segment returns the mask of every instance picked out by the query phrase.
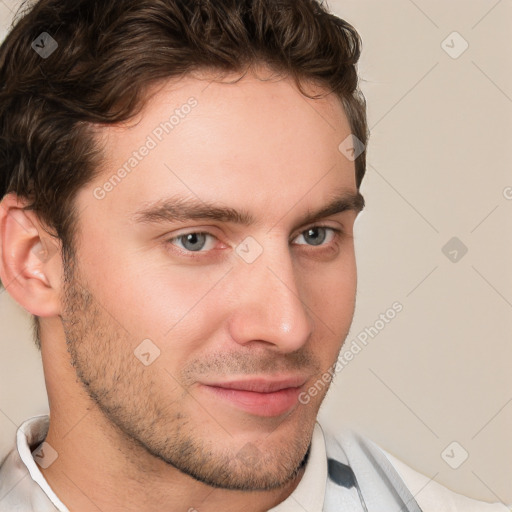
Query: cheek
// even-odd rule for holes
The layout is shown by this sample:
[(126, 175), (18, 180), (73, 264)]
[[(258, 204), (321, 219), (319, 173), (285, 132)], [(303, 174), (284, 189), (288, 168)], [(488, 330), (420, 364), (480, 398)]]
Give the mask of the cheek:
[[(164, 357), (167, 347), (174, 357), (178, 361), (180, 352), (185, 354), (201, 346), (217, 327), (216, 321), (220, 316), (220, 303), (217, 290), (210, 292), (225, 272), (225, 269), (181, 267), (152, 261), (150, 253), (123, 251), (111, 244), (101, 252), (95, 250), (79, 255), (81, 266), (91, 292), (107, 312), (115, 327), (120, 328), (127, 332), (134, 347), (146, 339), (152, 340), (161, 350)], [(216, 302), (212, 304), (212, 298), (217, 292)]]
[(154, 282), (149, 282), (145, 273), (143, 261), (134, 265), (127, 256), (122, 253), (120, 244), (113, 239), (91, 238), (95, 242), (83, 247), (79, 252), (77, 256), (81, 282), (95, 298), (112, 321), (116, 323), (118, 328), (123, 329), (133, 337), (148, 337), (147, 326), (157, 326), (153, 321), (163, 313), (157, 309), (163, 309), (169, 301), (169, 297), (159, 297), (161, 291), (156, 287)]
[(307, 292), (306, 303), (313, 311), (331, 327), (343, 328), (344, 323), (351, 321), (354, 309), (357, 279), (355, 259), (350, 253), (342, 259), (315, 272), (304, 272), (302, 280), (304, 288)]
[(303, 300), (308, 307), (316, 325), (317, 335), (315, 339), (322, 339), (322, 350), (317, 352), (322, 359), (324, 368), (330, 364), (337, 356), (340, 349), (348, 334), (354, 315), (357, 280), (355, 258), (344, 258), (343, 260), (332, 265), (315, 275), (310, 275), (303, 281), (306, 292)]

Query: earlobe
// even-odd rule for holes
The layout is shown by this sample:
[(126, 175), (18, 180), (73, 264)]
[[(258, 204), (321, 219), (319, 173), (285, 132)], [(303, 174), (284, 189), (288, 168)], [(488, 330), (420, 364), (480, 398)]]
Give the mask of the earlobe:
[(4, 286), (9, 294), (23, 307), (32, 314), (41, 317), (55, 316), (60, 314), (60, 271), (61, 267), (60, 252), (54, 240), (44, 229), (36, 214), (32, 211), (23, 209), (26, 203), (14, 194), (7, 194), (0, 204), (0, 277)]

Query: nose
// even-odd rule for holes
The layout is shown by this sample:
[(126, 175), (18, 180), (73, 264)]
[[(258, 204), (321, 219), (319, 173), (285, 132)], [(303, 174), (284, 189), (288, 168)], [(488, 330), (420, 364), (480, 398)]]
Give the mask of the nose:
[(233, 340), (242, 345), (259, 342), (269, 343), (285, 353), (297, 351), (306, 344), (314, 329), (313, 319), (301, 291), (288, 249), (276, 248), (272, 251), (266, 249), (257, 260), (249, 264), (239, 260), (235, 271), (237, 284), (236, 297), (229, 323), (230, 333)]

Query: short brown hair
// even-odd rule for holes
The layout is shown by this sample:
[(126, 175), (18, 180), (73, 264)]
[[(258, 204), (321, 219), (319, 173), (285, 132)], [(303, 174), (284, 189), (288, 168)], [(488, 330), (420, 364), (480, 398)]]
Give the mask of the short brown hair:
[[(368, 136), (365, 99), (358, 87), (357, 63), (361, 53), (361, 40), (355, 29), (347, 22), (333, 15), (318, 0), (41, 0), (19, 19), (0, 47), (0, 199), (11, 191), (28, 200), (28, 204), (61, 240), (64, 258), (72, 256), (76, 217), (73, 207), (77, 191), (96, 177), (99, 171), (102, 154), (91, 128), (95, 124), (112, 124), (125, 121), (139, 112), (147, 100), (145, 93), (150, 86), (162, 80), (181, 77), (193, 71), (205, 69), (242, 73), (250, 66), (261, 63), (275, 71), (293, 77), (300, 91), (308, 97), (301, 84), (308, 80), (322, 85), (341, 99), (353, 133), (366, 147)], [(44, 58), (33, 48), (44, 32), (59, 44), (55, 51)], [(355, 159), (357, 188), (361, 184), (366, 168), (366, 150)]]

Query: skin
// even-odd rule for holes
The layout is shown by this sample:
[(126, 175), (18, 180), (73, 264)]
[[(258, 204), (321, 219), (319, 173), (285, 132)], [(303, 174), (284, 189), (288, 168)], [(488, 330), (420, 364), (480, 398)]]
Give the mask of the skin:
[[(65, 267), (59, 250), (34, 212), (22, 211), (23, 201), (11, 193), (0, 203), (0, 275), (10, 294), (28, 311), (41, 317), (42, 355), (51, 419), (47, 441), (59, 456), (43, 473), (52, 488), (72, 512), (96, 510), (109, 511), (265, 511), (286, 499), (300, 482), (318, 410), (327, 390), (326, 386), (305, 405), (298, 402), (278, 416), (263, 416), (245, 411), (212, 393), (202, 384), (249, 378), (279, 378), (292, 374), (304, 377), (303, 392), (334, 364), (353, 320), (356, 286), (353, 227), (358, 211), (349, 210), (303, 225), (300, 217), (327, 204), (336, 193), (356, 194), (355, 167), (337, 148), (351, 131), (339, 99), (332, 94), (314, 101), (301, 95), (289, 77), (262, 80), (252, 71), (237, 83), (220, 83), (191, 75), (158, 88), (139, 117), (121, 126), (97, 128), (107, 156), (100, 175), (80, 191), (75, 202), (79, 213), (75, 265)], [(134, 222), (134, 213), (152, 202), (175, 194), (249, 211), (256, 221), (250, 226), (210, 219), (155, 223)], [(93, 195), (166, 118), (193, 95), (199, 104), (102, 200)], [(248, 237), (253, 237), (263, 252), (249, 264), (235, 250)], [(147, 338), (161, 354), (146, 367), (133, 353)], [(186, 250), (189, 246), (178, 235), (209, 232), (201, 252)], [(326, 228), (306, 237), (307, 229), (319, 225), (343, 231), (339, 235)], [(314, 236), (326, 239), (314, 246)], [(48, 249), (46, 258), (34, 254)], [(312, 92), (326, 92), (311, 85)]]

